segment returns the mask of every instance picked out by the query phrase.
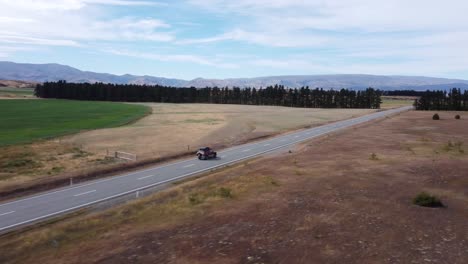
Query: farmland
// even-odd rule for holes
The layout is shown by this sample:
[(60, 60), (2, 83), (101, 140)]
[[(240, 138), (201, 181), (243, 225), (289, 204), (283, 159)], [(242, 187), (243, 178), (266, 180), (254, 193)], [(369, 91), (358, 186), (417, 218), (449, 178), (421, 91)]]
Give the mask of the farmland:
[[(451, 112), (441, 113), (441, 121), (432, 121), (430, 112), (409, 112), (372, 124), (368, 124), (324, 138), (310, 141), (283, 153), (245, 162), (195, 180), (177, 183), (172, 188), (143, 199), (102, 212), (81, 215), (40, 226), (26, 232), (5, 236), (0, 239), (0, 247), (6, 251), (0, 260), (15, 263), (35, 261), (46, 262), (88, 263), (92, 262), (111, 263), (132, 261), (142, 263), (158, 262), (197, 263), (214, 262), (218, 263), (279, 262), (315, 262), (375, 263), (385, 261), (408, 263), (434, 262), (463, 263), (468, 258), (466, 221), (468, 198), (465, 191), (468, 181), (462, 172), (468, 170), (465, 144), (468, 140), (465, 129), (468, 119), (455, 120)], [(437, 195), (447, 207), (438, 209), (418, 207), (412, 203), (413, 196), (422, 191)]]
[[(248, 141), (307, 127), (311, 127), (334, 121), (361, 115), (375, 111), (367, 109), (315, 109), (260, 106), (193, 104), (173, 104), (145, 103), (128, 106), (147, 107), (152, 108), (152, 113), (144, 118), (125, 126), (87, 131), (54, 139), (27, 144), (6, 146), (0, 154), (0, 164), (4, 164), (0, 171), (0, 190), (23, 188), (29, 184), (35, 184), (39, 181), (46, 181), (63, 177), (67, 178), (74, 174), (85, 174), (89, 171), (115, 166), (122, 166), (122, 162), (107, 156), (108, 151), (123, 151), (137, 154), (139, 162), (152, 161), (162, 158), (191, 153), (199, 146), (208, 145), (218, 149), (224, 147), (241, 144)], [(86, 102), (72, 102), (78, 104), (86, 104)]]
[(381, 96), (382, 100), (381, 109), (387, 109), (400, 107), (405, 106), (410, 106), (414, 104), (414, 100), (418, 98), (417, 97), (403, 96)]
[(6, 87), (0, 87), (0, 99), (18, 99), (16, 98), (28, 99), (35, 98), (34, 95), (34, 89), (32, 88), (24, 88)]
[(375, 111), (370, 109), (329, 109), (295, 108), (268, 106), (227, 105), (213, 104), (176, 104), (146, 103), (142, 104), (152, 108), (152, 114), (129, 126), (91, 131), (74, 135), (63, 139), (64, 142), (80, 145), (88, 151), (95, 153), (104, 153), (107, 149), (120, 150), (137, 154), (142, 157), (149, 157), (173, 155), (204, 145), (219, 146), (229, 146), (241, 143), (249, 140), (294, 130), (358, 116)]
[(45, 139), (78, 132), (79, 131), (118, 126), (131, 122), (145, 115), (149, 109), (143, 106), (113, 103), (95, 102), (85, 102), (61, 100), (0, 100), (0, 111), (2, 114), (0, 117), (0, 146), (22, 143), (26, 143), (40, 139)]

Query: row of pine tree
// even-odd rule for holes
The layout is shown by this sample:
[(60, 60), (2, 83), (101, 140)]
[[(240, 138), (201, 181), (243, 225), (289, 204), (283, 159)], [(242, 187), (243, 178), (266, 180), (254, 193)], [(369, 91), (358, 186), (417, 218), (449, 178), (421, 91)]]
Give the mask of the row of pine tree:
[(468, 89), (463, 92), (459, 89), (454, 88), (449, 91), (427, 91), (423, 94), (415, 101), (414, 105), (417, 110), (445, 110), (464, 111), (468, 111)]
[(292, 89), (279, 85), (271, 86), (264, 88), (220, 88), (216, 87), (210, 88), (181, 88), (156, 85), (152, 86), (146, 85), (127, 85), (96, 83), (69, 83), (65, 81), (49, 82), (38, 85), (35, 90), (36, 96), (43, 98), (52, 98), (82, 100), (117, 101), (134, 102), (156, 102), (179, 103), (203, 103), (226, 104), (265, 105), (313, 108), (380, 108), (381, 100), (381, 91), (371, 88), (361, 91), (348, 90), (344, 89), (338, 90), (309, 89), (309, 87), (303, 87), (299, 89)]

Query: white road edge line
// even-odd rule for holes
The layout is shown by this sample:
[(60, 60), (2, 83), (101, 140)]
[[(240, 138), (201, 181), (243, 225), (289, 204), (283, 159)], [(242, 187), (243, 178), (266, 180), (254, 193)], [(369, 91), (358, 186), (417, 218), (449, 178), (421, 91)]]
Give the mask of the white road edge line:
[(8, 212), (0, 214), (0, 216), (2, 216), (14, 213), (16, 211), (11, 211), (9, 212)]
[[(46, 218), (57, 215), (94, 204), (108, 200), (138, 191), (146, 189), (169, 182), (173, 181), (196, 174), (214, 169), (225, 165), (234, 163), (238, 161), (246, 159), (266, 153), (291, 145), (314, 138), (315, 138), (327, 133), (325, 132), (308, 138), (302, 139), (292, 142), (264, 151), (254, 154), (242, 157), (238, 159), (227, 162), (214, 166), (183, 175), (167, 180), (141, 187), (128, 191), (107, 197), (80, 205), (49, 214), (24, 221), (15, 224), (0, 228), (0, 232), (1, 231), (14, 227), (29, 223)], [(403, 112), (405, 109), (399, 109), (402, 111), (393, 111), (389, 113), (391, 114), (398, 112)], [(366, 120), (361, 121), (366, 123)], [(409, 111), (412, 108), (408, 108)]]
[(250, 149), (244, 149), (246, 150), (242, 150), (242, 152), (247, 152), (252, 150)]
[(193, 166), (196, 164), (191, 164), (183, 166), (183, 168), (188, 168)]
[(93, 190), (89, 191), (81, 193), (74, 195), (74, 197), (76, 197), (84, 195), (91, 193), (96, 192), (96, 190)]
[(262, 146), (268, 146), (272, 144), (270, 144), (265, 144)]
[(89, 183), (73, 187), (64, 187), (64, 189), (59, 190), (36, 195), (19, 200), (17, 200), (0, 204), (0, 207), (20, 202), (22, 202), (49, 195), (75, 189), (88, 186), (95, 184), (109, 181), (114, 180), (121, 178), (126, 177), (137, 174), (154, 170), (156, 170), (175, 165), (182, 163), (187, 162), (187, 160), (182, 160), (180, 161), (160, 166), (156, 168), (142, 170), (119, 176), (110, 177), (103, 179), (89, 182)]
[(148, 178), (156, 176), (157, 175), (150, 175), (146, 176), (138, 178), (138, 180), (142, 180)]

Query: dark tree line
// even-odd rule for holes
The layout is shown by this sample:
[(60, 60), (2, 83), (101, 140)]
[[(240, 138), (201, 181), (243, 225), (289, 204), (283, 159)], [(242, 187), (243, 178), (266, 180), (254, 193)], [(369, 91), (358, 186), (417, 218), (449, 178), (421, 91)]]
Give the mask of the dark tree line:
[(424, 94), (426, 92), (424, 91), (406, 90), (394, 90), (390, 91), (384, 91), (383, 90), (382, 95), (387, 96), (420, 96)]
[(417, 110), (447, 110), (464, 111), (468, 111), (468, 90), (466, 90), (462, 93), (460, 89), (454, 88), (448, 92), (446, 91), (427, 91), (416, 100), (414, 104)]
[(68, 83), (64, 81), (58, 82), (48, 82), (37, 85), (35, 92), (37, 97), (46, 98), (71, 99), (78, 100), (116, 101), (135, 102), (156, 102), (179, 103), (203, 103), (226, 104), (265, 105), (314, 108), (380, 108), (381, 100), (381, 91), (371, 88), (361, 91), (348, 90), (344, 89), (338, 90), (309, 89), (309, 86), (296, 89), (287, 88), (281, 85), (269, 86), (265, 88), (220, 88), (216, 87), (198, 88), (191, 87), (187, 88), (170, 87), (157, 85), (152, 86), (146, 85), (126, 85), (95, 83)]

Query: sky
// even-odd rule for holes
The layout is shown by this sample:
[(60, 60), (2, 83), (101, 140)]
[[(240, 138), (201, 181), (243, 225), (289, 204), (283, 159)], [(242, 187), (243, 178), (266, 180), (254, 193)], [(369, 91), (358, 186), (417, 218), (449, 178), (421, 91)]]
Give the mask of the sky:
[(281, 75), (334, 74), (412, 75), (468, 79), (468, 1), (458, 0), (345, 0), (184, 0), (176, 1), (84, 0), (0, 0), (0, 60), (27, 63), (60, 63), (84, 70), (117, 74), (149, 75), (190, 80), (198, 77), (211, 78), (230, 78)]

